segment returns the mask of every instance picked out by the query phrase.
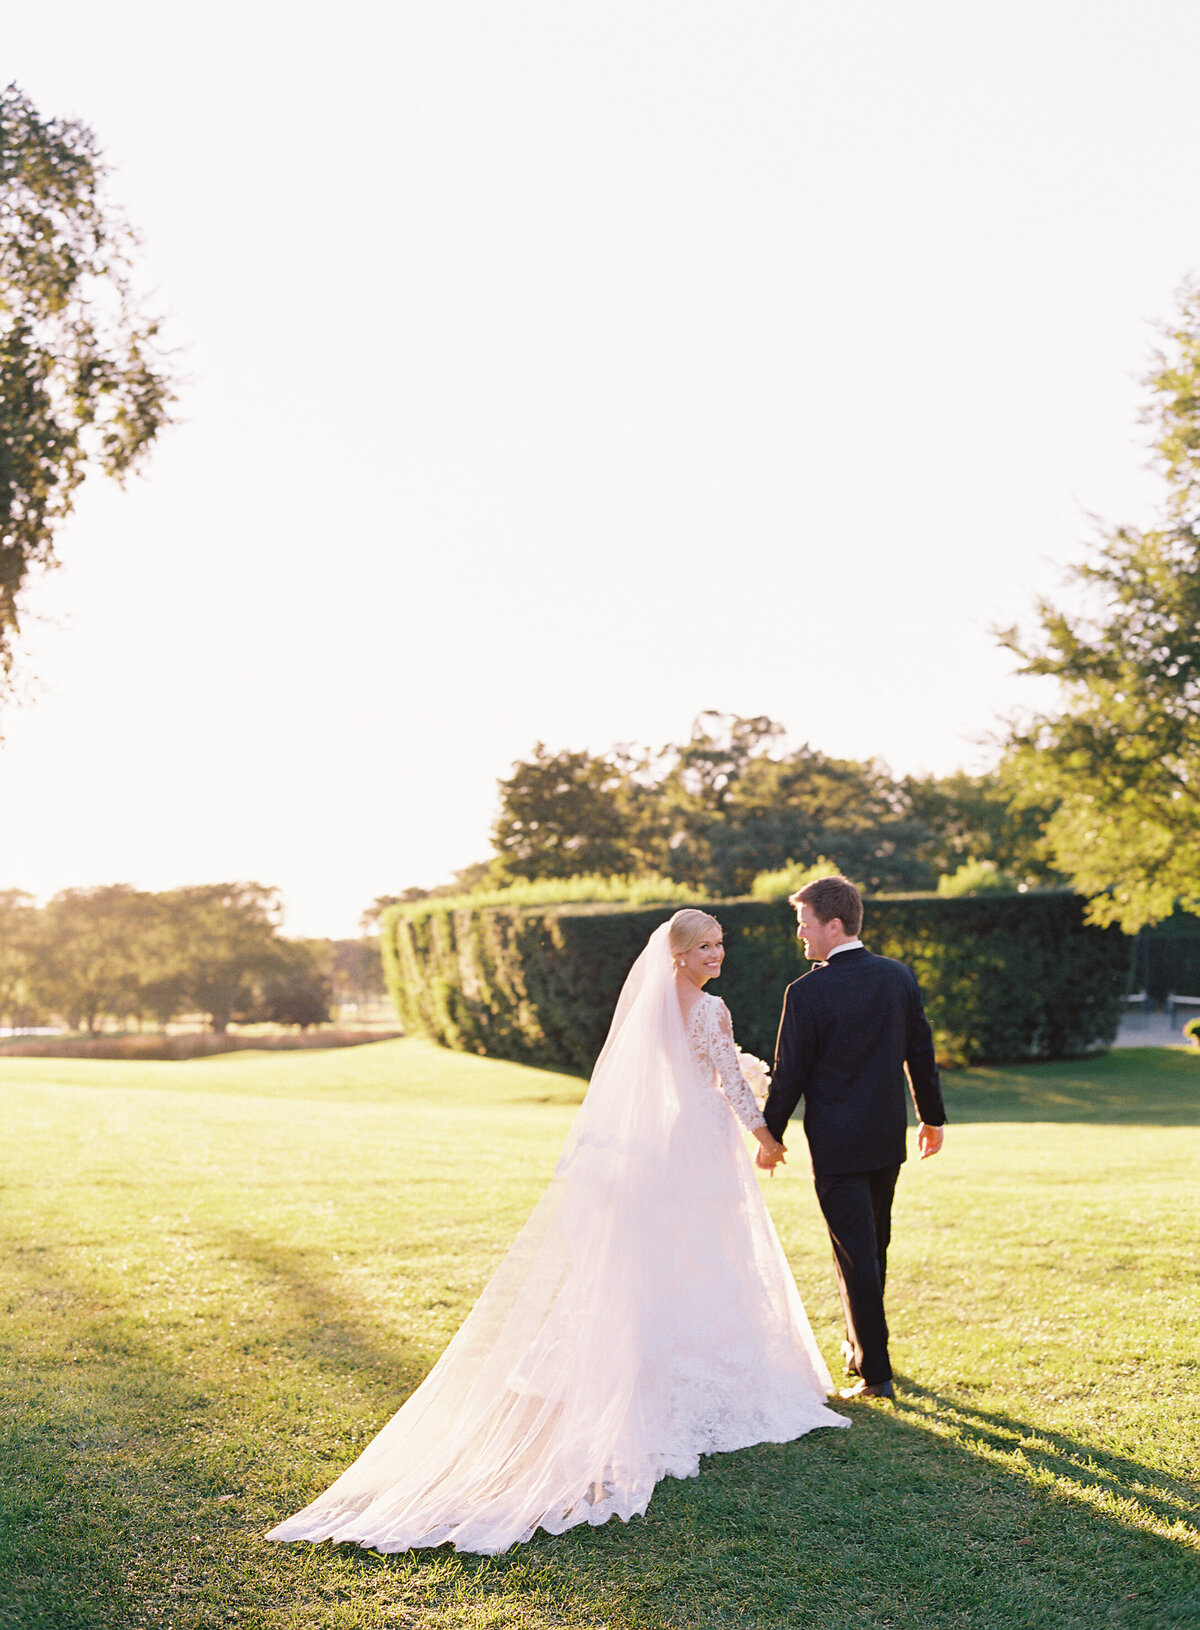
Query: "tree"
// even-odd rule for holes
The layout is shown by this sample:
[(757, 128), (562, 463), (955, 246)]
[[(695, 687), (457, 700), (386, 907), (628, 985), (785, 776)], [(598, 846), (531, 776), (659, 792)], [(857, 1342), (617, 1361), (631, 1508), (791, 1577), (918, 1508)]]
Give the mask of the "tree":
[(920, 851), (929, 834), (912, 817), (903, 789), (877, 761), (835, 760), (807, 746), (782, 752), (783, 727), (763, 715), (749, 718), (709, 711), (696, 717), (689, 740), (654, 753), (622, 744), (601, 755), (550, 751), (538, 742), (533, 760), (515, 765), (512, 777), (501, 783), (502, 810), (496, 829), (498, 878), (563, 878), (584, 873), (660, 874), (722, 897), (747, 891), (756, 875), (832, 852), (871, 890), (926, 887), (931, 869)]
[(30, 983), (44, 1006), (66, 1018), (73, 1028), (95, 1030), (100, 1018), (140, 1019), (150, 1006), (145, 989), (159, 971), (154, 958), (160, 925), (160, 909), (155, 897), (125, 884), (62, 890), (42, 910), (34, 940)]
[(766, 716), (748, 718), (707, 709), (695, 719), (689, 743), (664, 750), (675, 760), (670, 777), (685, 794), (706, 810), (720, 811), (729, 804), (754, 761), (783, 739), (784, 727)]
[(810, 866), (793, 863), (774, 871), (761, 872), (753, 881), (750, 891), (754, 899), (766, 901), (780, 901), (788, 899), (809, 883), (823, 877), (845, 875), (839, 863), (824, 856), (818, 856)]
[(952, 873), (944, 873), (938, 878), (937, 893), (941, 897), (956, 898), (986, 894), (1008, 894), (1020, 892), (1020, 886), (992, 860), (985, 859), (981, 860), (972, 859), (965, 862)]
[(872, 892), (922, 887), (928, 871), (916, 852), (925, 833), (911, 822), (894, 779), (879, 762), (834, 759), (806, 745), (779, 758), (756, 757), (739, 785), (723, 843), (717, 845), (714, 857), (720, 868), (719, 882), (723, 892), (746, 893), (755, 874), (790, 860), (814, 861), (820, 854), (836, 854), (847, 873)]
[(910, 822), (902, 793), (886, 769), (875, 761), (835, 760), (806, 745), (785, 754), (777, 751), (784, 729), (770, 720), (705, 713), (698, 718), (688, 745), (668, 751), (675, 759), (662, 784), (673, 813), (668, 875), (723, 896), (748, 892), (756, 876), (797, 863), (809, 865), (821, 854), (836, 853), (849, 873), (873, 890), (923, 887), (928, 869), (915, 852), (925, 833)]
[(33, 951), (38, 915), (31, 896), (21, 890), (2, 890), (0, 894), (0, 1020), (11, 1026), (19, 1023), (30, 1002), (30, 979), (33, 963)]
[(1071, 613), (1043, 600), (1038, 607), (1040, 637), (1028, 643), (1012, 628), (998, 637), (1021, 658), (1025, 673), (1051, 675), (1062, 684), (1063, 710), (1037, 716), (1013, 733), (1008, 767), (1027, 800), (1052, 807), (1045, 834), (1051, 860), (1090, 901), (1089, 914), (1099, 924), (1117, 923), (1129, 933), (1169, 915), (1176, 905), (1200, 912), (1200, 281), (1182, 290), (1180, 316), (1146, 381), (1152, 396), (1145, 417), (1154, 429), (1155, 461), (1168, 487), (1159, 525), (1147, 531), (1125, 526), (1102, 532), (1091, 558), (1070, 574), (1084, 590), (1085, 609)]
[(263, 983), (281, 969), (281, 952), (277, 931), (281, 910), (278, 891), (251, 881), (180, 888), (160, 897), (170, 914), (175, 945), (175, 974), (184, 997), (195, 1010), (209, 1015), (214, 1033), (223, 1033), (238, 1015), (256, 1013)]
[(335, 1007), (354, 1006), (358, 1011), (373, 1002), (383, 1001), (387, 995), (379, 937), (375, 935), (357, 938), (323, 942), (327, 948), (324, 970), (330, 984), (330, 1000)]
[(106, 173), (92, 131), (76, 121), (44, 120), (15, 84), (0, 90), (0, 682), (8, 684), (22, 593), (32, 570), (55, 564), (54, 538), (89, 468), (119, 479), (136, 467), (166, 422), (175, 396), (167, 361), (158, 343), (158, 324), (138, 312), (128, 275), (136, 236), (105, 196)]
[[(19, 892), (0, 893), (0, 1016), (19, 999), (93, 1031), (105, 1019), (128, 1020), (154, 1014), (163, 1025), (182, 1012), (206, 1012), (215, 1031), (223, 1032), (230, 1022), (272, 1022), (305, 1026), (328, 1022), (332, 964), (337, 953), (360, 942), (284, 940), (278, 933), (280, 906), (277, 891), (251, 882), (188, 887), (154, 895), (121, 885), (61, 891), (40, 913)], [(375, 942), (361, 942), (361, 983), (370, 984), (365, 948)]]
[(881, 761), (836, 759), (806, 745), (787, 750), (782, 726), (766, 716), (744, 717), (707, 710), (696, 717), (688, 741), (655, 751), (620, 743), (605, 753), (551, 751), (541, 741), (500, 785), (501, 809), (493, 834), (497, 852), (491, 864), (468, 868), (451, 886), (379, 897), (362, 920), (369, 929), (390, 904), (516, 881), (562, 879), (583, 874), (661, 876), (717, 897), (746, 893), (757, 876), (812, 866), (821, 855), (836, 855), (848, 874), (872, 892), (922, 890), (969, 861), (987, 862), (1025, 885), (1057, 880), (1042, 848), (1042, 826), (1053, 804), (1030, 798), (1016, 809), (1012, 787), (999, 775), (896, 779)]
[(256, 1013), (269, 1023), (296, 1025), (303, 1029), (330, 1022), (331, 983), (326, 970), (329, 952), (329, 941), (282, 940), (275, 946), (274, 965), (267, 970), (262, 978)]
[(945, 777), (905, 777), (902, 787), (910, 818), (926, 832), (920, 846), (919, 856), (940, 888), (940, 880), (972, 862), (988, 862), (1026, 887), (1064, 882), (1049, 864), (1045, 851), (1044, 830), (1053, 809), (1026, 798), (1018, 805), (1017, 794), (1022, 790), (998, 770), (975, 776), (959, 770)]
[(631, 766), (621, 760), (618, 748), (605, 755), (565, 751), (553, 753), (539, 740), (529, 761), (515, 763), (511, 777), (500, 782), (501, 808), (493, 833), (496, 878), (504, 882), (519, 878), (564, 878), (584, 874), (619, 874), (640, 869), (631, 844), (635, 825), (628, 790)]
[(707, 709), (695, 718), (688, 743), (666, 747), (659, 756), (664, 769), (656, 789), (666, 828), (666, 852), (659, 865), (671, 879), (719, 894), (735, 892), (725, 884), (729, 877), (748, 867), (751, 876), (771, 863), (752, 864), (733, 835), (741, 824), (735, 811), (743, 782), (755, 759), (784, 737), (783, 727), (766, 716), (748, 718)]

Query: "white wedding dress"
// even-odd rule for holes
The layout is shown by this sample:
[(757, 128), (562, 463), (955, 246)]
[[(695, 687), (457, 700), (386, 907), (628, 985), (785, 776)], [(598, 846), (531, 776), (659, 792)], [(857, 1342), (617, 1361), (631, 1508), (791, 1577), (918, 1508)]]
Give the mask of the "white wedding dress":
[(696, 1475), (700, 1455), (792, 1439), (817, 1427), (850, 1424), (825, 1405), (832, 1384), (765, 1205), (738, 1123), (752, 1129), (764, 1121), (738, 1063), (728, 1011), (719, 999), (703, 993), (684, 1020), (664, 924), (652, 937), (625, 984), (609, 1036), (552, 1182), (468, 1317), (426, 1379), (348, 1470), (310, 1505), (269, 1532), (268, 1539), (351, 1542), (385, 1552), (450, 1543), (460, 1551), (495, 1555), (535, 1533), (643, 1514), (658, 1479)]

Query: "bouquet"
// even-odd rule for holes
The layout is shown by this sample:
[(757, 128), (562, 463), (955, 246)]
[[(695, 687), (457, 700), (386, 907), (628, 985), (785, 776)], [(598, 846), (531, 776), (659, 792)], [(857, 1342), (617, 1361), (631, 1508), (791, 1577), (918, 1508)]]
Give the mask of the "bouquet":
[(737, 1055), (738, 1063), (744, 1078), (761, 1107), (765, 1100), (771, 1084), (771, 1077), (766, 1065), (762, 1060), (752, 1055), (739, 1051)]

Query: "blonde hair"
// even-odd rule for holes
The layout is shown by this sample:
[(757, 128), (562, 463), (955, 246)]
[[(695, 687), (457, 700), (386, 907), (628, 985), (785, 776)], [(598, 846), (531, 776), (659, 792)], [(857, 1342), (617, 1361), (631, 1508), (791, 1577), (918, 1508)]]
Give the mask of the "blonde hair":
[(720, 925), (713, 916), (696, 908), (685, 908), (675, 913), (669, 921), (669, 945), (673, 956), (685, 954), (696, 946), (707, 933), (714, 929), (720, 930)]

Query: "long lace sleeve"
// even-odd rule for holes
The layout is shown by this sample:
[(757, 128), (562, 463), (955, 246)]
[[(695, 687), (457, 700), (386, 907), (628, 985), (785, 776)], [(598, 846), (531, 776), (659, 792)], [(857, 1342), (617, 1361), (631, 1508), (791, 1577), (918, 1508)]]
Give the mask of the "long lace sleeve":
[(711, 1057), (720, 1079), (721, 1087), (735, 1114), (747, 1130), (752, 1131), (765, 1127), (766, 1122), (752, 1091), (742, 1073), (734, 1040), (731, 1017), (728, 1009), (719, 998), (714, 998), (714, 1016), (710, 1022), (708, 1036)]

